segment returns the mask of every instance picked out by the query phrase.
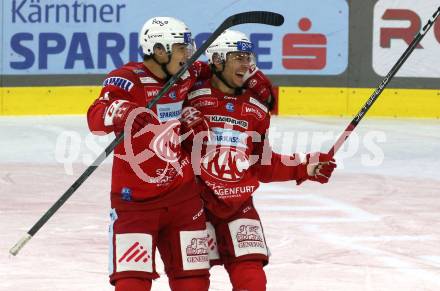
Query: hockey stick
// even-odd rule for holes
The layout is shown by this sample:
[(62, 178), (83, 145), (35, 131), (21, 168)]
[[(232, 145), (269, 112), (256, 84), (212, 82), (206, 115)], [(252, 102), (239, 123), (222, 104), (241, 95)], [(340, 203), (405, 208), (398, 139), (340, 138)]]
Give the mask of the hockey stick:
[[(164, 94), (168, 92), (169, 90), (186, 71), (204, 52), (224, 30), (236, 25), (252, 23), (276, 26), (282, 25), (284, 21), (284, 17), (277, 13), (262, 11), (251, 11), (233, 15), (227, 18), (212, 34), (192, 56), (181, 68), (175, 75), (171, 77), (155, 97), (151, 100), (147, 106), (148, 110), (152, 108)], [(70, 197), (97, 168), (124, 138), (124, 133), (122, 133), (115, 138), (97, 158), (67, 190), (46, 212), (32, 227), (9, 251), (13, 256), (17, 255), (20, 250), (59, 209)]]
[(390, 71), (379, 85), (377, 89), (373, 93), (358, 113), (350, 123), (345, 130), (339, 137), (328, 153), (332, 156), (339, 150), (362, 119), (380, 95), (385, 88), (401, 67), (423, 38), (427, 32), (433, 25), (440, 14), (440, 6), (437, 9), (428, 21), (428, 22), (415, 37), (403, 54), (398, 60), (396, 64), (392, 67)]

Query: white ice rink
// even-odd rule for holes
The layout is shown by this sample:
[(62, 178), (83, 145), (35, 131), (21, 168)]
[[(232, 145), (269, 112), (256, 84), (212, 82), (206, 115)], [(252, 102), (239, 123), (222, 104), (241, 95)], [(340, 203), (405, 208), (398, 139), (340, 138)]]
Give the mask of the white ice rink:
[[(269, 291), (405, 291), (440, 291), (440, 120), (426, 120), (371, 119), (367, 116), (357, 129), (349, 144), (336, 156), (339, 166), (329, 184), (323, 185), (307, 182), (298, 187), (293, 182), (266, 184), (254, 195), (261, 216), (272, 255), (270, 264), (266, 267)], [(25, 247), (17, 257), (10, 256), (8, 250), (76, 179), (105, 144), (110, 142), (110, 137), (98, 139), (89, 135), (84, 117), (0, 117), (0, 290), (28, 291), (55, 291), (112, 290), (107, 278), (107, 232), (111, 157), (101, 166)], [(320, 148), (325, 151), (350, 120), (339, 118), (273, 118), (272, 142), (277, 151), (284, 151), (319, 149), (323, 137), (328, 139)], [(231, 290), (227, 275), (220, 266), (212, 269), (211, 290)], [(158, 262), (161, 278), (154, 282), (152, 290), (169, 290), (162, 265)]]

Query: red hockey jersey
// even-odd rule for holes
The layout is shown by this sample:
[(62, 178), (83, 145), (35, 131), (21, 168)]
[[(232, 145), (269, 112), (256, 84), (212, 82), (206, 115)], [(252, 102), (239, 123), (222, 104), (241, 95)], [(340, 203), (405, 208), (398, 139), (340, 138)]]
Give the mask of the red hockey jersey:
[[(179, 138), (180, 130), (180, 119), (183, 103), (189, 90), (195, 82), (200, 71), (193, 66), (182, 77), (157, 103), (153, 108), (154, 121), (139, 132), (140, 136), (127, 134), (124, 141), (115, 148), (112, 173), (111, 197), (112, 207), (122, 208), (126, 207), (133, 208), (132, 204), (142, 208), (164, 205), (170, 202), (176, 203), (197, 194), (196, 191), (188, 191), (177, 195), (173, 194), (173, 189), (194, 178), (189, 159), (187, 154), (181, 150)], [(146, 106), (149, 101), (158, 94), (166, 82), (156, 77), (141, 63), (129, 63), (111, 72), (104, 81), (100, 97), (92, 104), (87, 113), (88, 123), (90, 130), (98, 134), (105, 134), (113, 131), (113, 127), (108, 125), (105, 114), (110, 104), (116, 100), (127, 100), (135, 103), (142, 107)]]
[[(303, 175), (303, 167), (298, 166), (299, 162), (295, 157), (285, 156), (272, 152), (268, 141), (265, 137), (270, 124), (270, 114), (267, 107), (248, 91), (239, 96), (227, 95), (212, 87), (209, 80), (204, 82), (200, 82), (194, 86), (188, 96), (187, 104), (196, 108), (203, 113), (209, 124), (211, 132), (211, 140), (203, 142), (200, 163), (200, 169), (195, 169), (209, 189), (203, 195), (207, 208), (216, 215), (224, 218), (234, 213), (252, 194), (258, 187), (260, 182), (296, 180)], [(192, 150), (197, 150), (196, 141)]]

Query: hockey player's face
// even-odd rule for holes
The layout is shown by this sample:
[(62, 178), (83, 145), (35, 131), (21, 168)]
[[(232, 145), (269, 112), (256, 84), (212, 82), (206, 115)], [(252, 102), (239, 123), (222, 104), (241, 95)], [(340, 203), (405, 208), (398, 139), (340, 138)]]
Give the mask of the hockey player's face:
[(244, 74), (248, 71), (251, 64), (251, 54), (247, 53), (239, 52), (231, 52), (233, 53), (228, 53), (223, 73), (223, 75), (227, 82), (233, 86), (239, 87), (243, 86), (244, 82)]
[(178, 71), (185, 63), (189, 57), (189, 53), (188, 48), (186, 44), (173, 44), (172, 49), (171, 59), (168, 65), (167, 64), (167, 68), (170, 74), (173, 75), (178, 72)]

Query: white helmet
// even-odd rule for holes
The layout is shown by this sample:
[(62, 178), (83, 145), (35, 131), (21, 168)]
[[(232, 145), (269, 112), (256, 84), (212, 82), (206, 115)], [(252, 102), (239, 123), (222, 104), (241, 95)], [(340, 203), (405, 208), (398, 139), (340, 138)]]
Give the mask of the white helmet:
[(162, 44), (167, 52), (171, 54), (172, 45), (176, 43), (193, 44), (190, 31), (185, 23), (177, 19), (170, 17), (154, 17), (145, 22), (140, 32), (139, 37), (140, 44), (145, 55), (150, 55), (154, 52), (153, 48), (157, 43)]
[(208, 48), (205, 52), (206, 56), (208, 57), (209, 63), (213, 63), (213, 56), (216, 54), (225, 62), (227, 53), (232, 52), (248, 52), (252, 53), (253, 49), (253, 45), (252, 44), (244, 33), (238, 31), (232, 30), (225, 30)]

